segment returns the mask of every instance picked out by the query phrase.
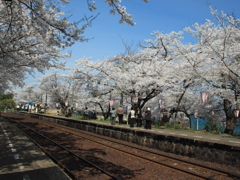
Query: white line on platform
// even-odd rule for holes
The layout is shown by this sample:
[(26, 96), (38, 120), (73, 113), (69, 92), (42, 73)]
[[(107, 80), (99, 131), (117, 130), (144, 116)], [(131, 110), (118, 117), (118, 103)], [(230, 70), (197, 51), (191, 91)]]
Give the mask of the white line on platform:
[(163, 131), (159, 131), (157, 132), (163, 133)]
[(193, 136), (197, 138), (202, 138), (202, 136)]
[(219, 140), (221, 139), (211, 138), (209, 139), (214, 140)]
[(14, 147), (13, 144), (12, 145), (10, 142), (9, 147)]
[(19, 155), (17, 154), (15, 154), (14, 157), (15, 159), (19, 159)]
[(236, 143), (240, 143), (240, 142), (236, 141), (230, 141), (228, 142)]
[(19, 169), (24, 169), (24, 165), (23, 167), (22, 163), (18, 163), (18, 164)]
[(171, 134), (177, 134), (175, 133), (168, 133)]
[(12, 153), (13, 152), (17, 152), (17, 150), (13, 148), (11, 148)]
[(185, 134), (178, 134), (182, 136), (188, 136)]

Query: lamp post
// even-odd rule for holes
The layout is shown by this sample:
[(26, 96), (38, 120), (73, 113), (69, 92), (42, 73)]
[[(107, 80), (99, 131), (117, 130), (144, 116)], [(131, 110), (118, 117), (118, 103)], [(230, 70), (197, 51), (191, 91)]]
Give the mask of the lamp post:
[(212, 124), (211, 122), (212, 126), (212, 132), (213, 130), (213, 123), (214, 115), (215, 115), (214, 111), (211, 111), (211, 116)]
[(68, 101), (65, 101), (65, 107), (64, 108), (65, 114), (68, 114), (68, 103), (69, 105)]
[(47, 106), (48, 98), (47, 92), (46, 90), (45, 99), (45, 104), (44, 108), (44, 112), (45, 114), (47, 110)]
[[(236, 121), (237, 122), (240, 112), (239, 110), (235, 109), (234, 112), (235, 117), (237, 118)], [(238, 127), (238, 126), (237, 125), (237, 127)]]

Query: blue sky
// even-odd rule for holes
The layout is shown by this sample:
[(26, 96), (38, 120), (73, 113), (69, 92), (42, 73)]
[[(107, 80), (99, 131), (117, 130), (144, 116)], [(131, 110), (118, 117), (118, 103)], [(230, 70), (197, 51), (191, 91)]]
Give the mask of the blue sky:
[[(157, 30), (163, 33), (169, 33), (172, 31), (182, 31), (186, 26), (190, 26), (196, 22), (203, 24), (207, 19), (214, 20), (207, 5), (208, 4), (219, 11), (223, 11), (228, 14), (234, 13), (236, 18), (240, 19), (240, 0), (207, 0), (209, 1), (201, 0), (150, 0), (150, 2), (146, 3), (141, 0), (122, 0), (121, 6), (122, 5), (127, 7), (127, 12), (133, 15), (133, 19), (136, 23), (135, 27), (125, 24), (119, 24), (120, 15), (111, 15), (109, 11), (110, 7), (104, 3), (104, 0), (95, 0), (97, 4), (98, 9), (93, 12), (88, 11), (87, 6), (87, 0), (71, 0), (70, 4), (66, 5), (64, 9), (76, 13), (71, 19), (76, 21), (84, 17), (84, 15), (88, 16), (95, 15), (100, 12), (99, 16), (93, 21), (92, 26), (86, 30), (84, 36), (88, 38), (94, 38), (87, 42), (81, 43), (77, 43), (66, 50), (72, 52), (72, 57), (63, 61), (67, 61), (66, 66), (72, 68), (75, 66), (75, 61), (83, 57), (92, 57), (92, 60), (104, 59), (104, 57), (111, 57), (118, 54), (124, 53), (124, 47), (122, 40), (129, 45), (136, 45), (146, 39), (152, 38), (151, 33)], [(186, 43), (194, 42), (194, 38), (185, 33), (184, 35)], [(31, 77), (24, 81), (28, 84), (37, 81)], [(42, 77), (42, 73), (36, 73), (36, 78)], [(46, 71), (48, 74), (50, 71)]]

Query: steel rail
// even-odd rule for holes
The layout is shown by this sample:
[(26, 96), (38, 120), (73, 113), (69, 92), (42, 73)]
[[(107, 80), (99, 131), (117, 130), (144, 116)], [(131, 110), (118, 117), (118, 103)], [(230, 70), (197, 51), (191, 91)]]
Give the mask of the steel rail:
[[(94, 137), (98, 138), (115, 143), (132, 148), (137, 149), (141, 151), (150, 153), (167, 158), (171, 159), (188, 164), (189, 164), (200, 167), (205, 169), (214, 171), (214, 172), (226, 175), (226, 176), (240, 179), (240, 175), (220, 169), (211, 167), (204, 165), (196, 163), (178, 158), (169, 156), (164, 154), (155, 152), (148, 150), (147, 150), (133, 146), (123, 143), (109, 139), (95, 135), (84, 132), (80, 131), (82, 130), (77, 130), (77, 129), (65, 126), (64, 127), (64, 129), (68, 129), (76, 132), (88, 135)], [(62, 126), (63, 128), (63, 125), (60, 125), (55, 123), (51, 123), (47, 122), (48, 125), (51, 124), (56, 127), (57, 126), (62, 127), (60, 128), (63, 132)], [(101, 144), (105, 146), (107, 146), (106, 144), (102, 143), (92, 140), (91, 141)], [(114, 147), (110, 147), (116, 150), (123, 151)], [(170, 166), (170, 167), (175, 169), (177, 167)], [(148, 160), (153, 161), (155, 160), (153, 160), (146, 158)], [(186, 173), (190, 173), (192, 172), (186, 171)], [(193, 175), (196, 175), (194, 172)], [(138, 155), (133, 154), (136, 156)], [(182, 169), (179, 170), (182, 171)], [(203, 176), (200, 177), (203, 178)], [(155, 162), (158, 163), (160, 162)], [(43, 123), (42, 121), (41, 123)], [(164, 163), (163, 165), (165, 165)]]
[[(82, 157), (70, 150), (57, 143), (49, 138), (40, 133), (29, 127), (21, 123), (14, 121), (15, 122), (18, 124), (19, 124), (32, 131), (37, 134), (53, 143), (58, 146), (75, 156), (87, 163), (91, 165), (105, 174), (112, 178), (112, 179), (121, 180), (121, 179), (113, 175), (107, 171), (101, 168), (93, 163)], [(53, 157), (54, 161), (55, 160), (60, 164), (62, 168), (66, 169), (67, 172), (70, 172), (70, 175), (75, 178), (77, 179), (75, 175), (67, 168), (59, 162)], [(17, 128), (22, 132), (32, 141), (38, 146), (42, 149), (44, 148), (42, 147), (31, 138), (24, 132), (22, 130), (15, 126)], [(52, 155), (49, 156), (52, 158)], [(50, 154), (48, 153), (47, 153), (48, 155)], [(45, 150), (44, 152), (46, 152)]]
[[(173, 157), (163, 154), (147, 150), (133, 146), (119, 142), (102, 137), (101, 137), (97, 135), (90, 134), (74, 128), (73, 127), (69, 127), (50, 122), (45, 121), (47, 125), (51, 124), (55, 127), (57, 126), (63, 131), (65, 131), (61, 128), (64, 127), (64, 129), (69, 129), (69, 130), (84, 134), (90, 136), (95, 137), (108, 141), (119, 144), (121, 144), (121, 145), (133, 148), (146, 152), (161, 156), (167, 158), (175, 160), (181, 162), (189, 164), (210, 170), (223, 174), (229, 177), (240, 178), (240, 175), (230, 172), (226, 171), (216, 168), (210, 167), (200, 164), (192, 162), (178, 158)], [(103, 144), (101, 145), (107, 146), (106, 144), (102, 143), (89, 139), (90, 140), (99, 144)], [(116, 150), (123, 151), (114, 147), (108, 146)], [(37, 121), (44, 124), (44, 122), (38, 120), (34, 120)], [(176, 167), (170, 166), (170, 168), (172, 168), (176, 169)], [(154, 162), (154, 160), (148, 159), (145, 160), (149, 160)], [(136, 156), (138, 155), (134, 154), (132, 155)], [(159, 165), (159, 161), (154, 163), (158, 163)], [(161, 164), (165, 166), (167, 165), (165, 164)], [(186, 171), (186, 173), (189, 173), (189, 171)], [(207, 178), (201, 176), (201, 178)], [(197, 174), (193, 173), (194, 176)], [(181, 168), (180, 171), (183, 171)], [(127, 152), (126, 152), (124, 153), (129, 153)], [(140, 158), (145, 158), (143, 157), (142, 157)], [(85, 139), (87, 139), (86, 137)]]

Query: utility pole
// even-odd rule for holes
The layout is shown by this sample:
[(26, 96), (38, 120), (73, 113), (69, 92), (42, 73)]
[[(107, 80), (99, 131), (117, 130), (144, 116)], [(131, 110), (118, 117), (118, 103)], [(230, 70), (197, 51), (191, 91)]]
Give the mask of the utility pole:
[(47, 92), (46, 90), (45, 99), (45, 109), (44, 107), (45, 112), (43, 113), (46, 113), (47, 107)]
[[(121, 92), (121, 96), (120, 103), (121, 107), (123, 104), (123, 92)], [(123, 59), (122, 65), (122, 69), (121, 70), (123, 75), (124, 71), (124, 61)]]

